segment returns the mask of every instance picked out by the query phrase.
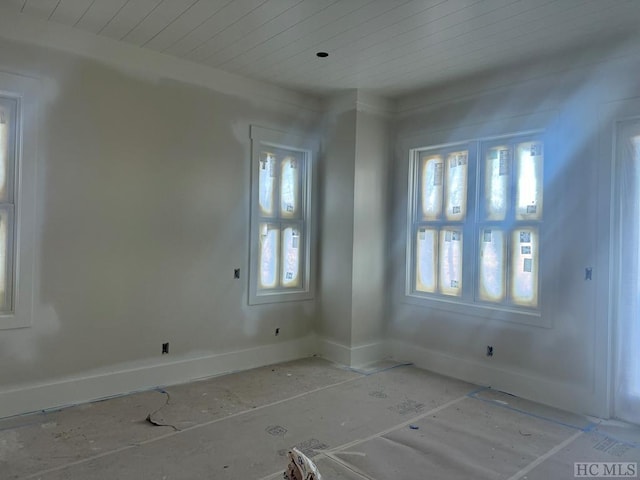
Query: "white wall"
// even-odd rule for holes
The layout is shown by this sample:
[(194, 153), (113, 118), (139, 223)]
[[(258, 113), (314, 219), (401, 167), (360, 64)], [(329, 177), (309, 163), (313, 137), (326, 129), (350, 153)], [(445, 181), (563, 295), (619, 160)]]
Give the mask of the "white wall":
[(318, 332), (335, 352), (324, 354), (346, 364), (351, 363), (345, 349), (351, 346), (352, 276), (353, 263), (354, 213), (354, 196), (353, 192), (355, 169), (355, 156), (356, 110), (330, 113), (325, 128), (320, 176), (320, 224), (318, 266), (320, 299)]
[(319, 279), (321, 298), (318, 317), (321, 352), (326, 358), (349, 365), (362, 365), (379, 359), (386, 355), (386, 347), (383, 337), (385, 325), (387, 215), (389, 198), (389, 122), (386, 103), (377, 98), (363, 95), (355, 90), (330, 99), (325, 120), (323, 163), (320, 177), (321, 197), (319, 268)]
[[(637, 82), (640, 62), (635, 50), (624, 44), (612, 44), (587, 52), (536, 61), (530, 59), (511, 69), (450, 83), (446, 86), (399, 100), (400, 118), (396, 123), (396, 149), (390, 260), (393, 266), (389, 332), (392, 351), (397, 358), (416, 362), (420, 366), (535, 400), (576, 411), (604, 416), (609, 416), (610, 303), (609, 220), (611, 169), (611, 125), (620, 115), (619, 107), (625, 99), (640, 96), (640, 86)], [(405, 266), (408, 147), (441, 143), (537, 129), (546, 129), (545, 172), (545, 207), (541, 243), (541, 311), (543, 327), (513, 323), (510, 314), (479, 309), (455, 310), (445, 305), (415, 306), (404, 296)], [(585, 281), (585, 267), (593, 267), (593, 281)], [(485, 356), (486, 345), (494, 346), (494, 357)]]
[[(0, 70), (36, 78), (41, 86), (39, 155), (38, 159), (35, 314), (31, 328), (0, 330), (0, 417), (263, 364), (315, 353), (313, 334), (316, 309), (315, 300), (247, 307), (249, 234), (250, 124), (315, 134), (320, 115), (312, 109), (293, 105), (297, 97), (291, 94), (290, 101), (253, 101), (250, 89), (246, 98), (167, 78), (153, 69), (123, 67), (9, 40), (0, 40)], [(170, 355), (161, 356), (161, 343), (170, 342)], [(241, 280), (233, 279), (234, 268), (241, 268)], [(277, 91), (275, 97), (286, 98), (286, 93)]]
[(353, 277), (353, 293), (351, 333), (353, 347), (362, 347), (375, 344), (382, 340), (386, 318), (385, 312), (386, 272), (387, 205), (389, 200), (389, 162), (388, 120), (385, 116), (364, 111), (358, 113), (356, 121), (356, 139), (354, 201)]
[[(6, 16), (0, 7), (0, 35), (14, 40), (0, 40), (0, 70), (36, 78), (42, 86), (38, 169), (35, 316), (32, 328), (0, 330), (0, 417), (306, 355), (316, 351), (314, 331), (320, 333), (325, 356), (349, 364), (386, 355), (387, 346), (394, 356), (433, 370), (568, 409), (605, 416), (609, 415), (610, 299), (611, 124), (622, 116), (626, 100), (640, 97), (640, 61), (631, 46), (607, 45), (552, 58), (523, 60), (521, 65), (468, 79), (454, 79), (440, 87), (399, 99), (397, 116), (389, 117), (390, 104), (351, 91), (330, 108), (320, 129), (321, 108), (315, 99), (119, 44), (55, 26)], [(404, 297), (408, 145), (438, 143), (521, 131), (541, 127), (548, 131), (541, 296), (545, 328), (513, 323), (497, 315), (413, 305)], [(324, 142), (318, 177), (318, 289), (316, 300), (247, 307), (249, 199), (249, 128), (251, 124), (320, 134)], [(586, 266), (594, 267), (594, 281), (583, 281)], [(171, 343), (171, 354), (160, 357), (160, 343)], [(31, 44), (55, 44), (67, 54)], [(493, 359), (483, 355), (488, 344), (496, 347)], [(242, 280), (233, 280), (233, 268), (242, 268)], [(395, 150), (387, 163), (388, 144)], [(394, 186), (388, 199), (388, 181)]]

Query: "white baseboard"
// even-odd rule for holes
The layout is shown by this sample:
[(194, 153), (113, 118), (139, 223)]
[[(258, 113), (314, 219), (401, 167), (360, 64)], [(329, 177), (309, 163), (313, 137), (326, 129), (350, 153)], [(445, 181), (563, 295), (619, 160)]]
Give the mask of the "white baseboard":
[(386, 342), (380, 342), (353, 347), (351, 350), (351, 366), (356, 367), (363, 366), (383, 359), (389, 356)]
[(334, 342), (325, 338), (320, 338), (318, 341), (318, 348), (320, 356), (326, 359), (339, 364), (350, 366), (351, 358), (351, 349), (345, 345)]
[(167, 361), (167, 357), (162, 357), (162, 363), (128, 365), (108, 371), (96, 371), (76, 376), (57, 379), (46, 382), (2, 388), (0, 392), (0, 418), (44, 410), (54, 409), (162, 386), (177, 384), (227, 373), (301, 358), (314, 354), (317, 350), (317, 338), (314, 334), (299, 339), (231, 352)]
[(330, 340), (325, 338), (318, 339), (320, 356), (336, 363), (353, 367), (357, 367), (372, 363), (388, 356), (388, 350), (385, 342), (378, 342), (354, 347), (350, 347)]
[(420, 368), (444, 375), (509, 393), (519, 397), (573, 412), (605, 418), (609, 416), (605, 405), (600, 405), (598, 400), (599, 396), (591, 389), (584, 386), (547, 379), (517, 371), (483, 364), (476, 361), (456, 357), (427, 349), (401, 341), (393, 340), (388, 342), (391, 357), (399, 361), (410, 361)]

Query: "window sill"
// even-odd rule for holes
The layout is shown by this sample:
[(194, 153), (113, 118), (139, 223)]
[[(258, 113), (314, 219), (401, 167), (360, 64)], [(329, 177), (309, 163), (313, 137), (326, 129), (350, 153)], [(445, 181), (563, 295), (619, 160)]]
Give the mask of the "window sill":
[(32, 326), (31, 318), (23, 318), (14, 314), (10, 313), (0, 314), (0, 330), (8, 330), (13, 329), (28, 328)]
[(470, 303), (458, 300), (451, 300), (443, 298), (425, 297), (414, 294), (405, 294), (402, 302), (415, 306), (460, 314), (488, 320), (495, 320), (543, 328), (552, 328), (551, 322), (546, 318), (542, 314), (539, 310), (532, 310), (515, 308), (501, 305), (492, 305), (476, 303)]
[(250, 296), (249, 305), (257, 305), (279, 303), (312, 300), (314, 297), (312, 292), (308, 291), (301, 291), (288, 292), (281, 292), (283, 291), (254, 294)]

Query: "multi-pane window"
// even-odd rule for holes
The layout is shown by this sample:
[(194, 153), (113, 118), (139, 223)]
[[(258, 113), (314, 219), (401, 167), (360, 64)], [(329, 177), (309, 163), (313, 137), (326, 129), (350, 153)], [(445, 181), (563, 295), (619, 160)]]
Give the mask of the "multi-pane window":
[(501, 303), (534, 308), (538, 307), (539, 247), (539, 229), (543, 211), (543, 143), (533, 138), (512, 141), (487, 142), (482, 150), (480, 167), (482, 178), (480, 193), (478, 248), (478, 278), (477, 299), (484, 302)]
[[(253, 147), (252, 224), (252, 268), (250, 296), (250, 303), (261, 303), (305, 298), (309, 298), (309, 207), (311, 156), (311, 151), (296, 145), (289, 146), (275, 143), (275, 139), (262, 129), (253, 127), (252, 132)], [(260, 132), (266, 137), (261, 139)]]
[(408, 294), (419, 297), (451, 299), (466, 303), (494, 304), (535, 309), (539, 308), (539, 258), (540, 228), (543, 210), (543, 143), (539, 138), (520, 137), (472, 142), (445, 147), (413, 149), (411, 174), (412, 198), (410, 204), (409, 283)]
[(37, 169), (38, 155), (39, 100), (41, 93), (41, 84), (37, 79), (0, 72), (0, 330), (29, 327), (32, 323), (34, 306), (34, 290), (36, 267), (35, 219), (37, 198)]
[(17, 103), (15, 99), (0, 97), (0, 314), (13, 312), (13, 268), (14, 264), (13, 247), (14, 217), (15, 209), (14, 190), (14, 177), (17, 149), (16, 145), (17, 119)]
[(436, 151), (427, 150), (416, 153), (419, 175), (417, 215), (414, 232), (416, 261), (415, 270), (415, 288), (416, 292), (435, 293), (451, 296), (462, 296), (462, 278), (464, 230), (465, 221), (467, 217), (467, 198), (469, 149), (444, 149)]
[(304, 165), (303, 153), (273, 148), (262, 150), (259, 166), (258, 198), (259, 206), (259, 263), (258, 289), (262, 290), (284, 288), (299, 288), (301, 284), (301, 249), (304, 225), (304, 219), (302, 214), (301, 187)]

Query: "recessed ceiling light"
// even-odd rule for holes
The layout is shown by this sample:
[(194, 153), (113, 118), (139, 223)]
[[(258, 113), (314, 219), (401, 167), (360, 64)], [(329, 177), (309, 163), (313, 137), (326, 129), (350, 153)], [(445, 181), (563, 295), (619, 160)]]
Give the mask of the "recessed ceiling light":
[(316, 53), (317, 57), (321, 58), (325, 58), (329, 56), (330, 55), (326, 52), (321, 51)]

